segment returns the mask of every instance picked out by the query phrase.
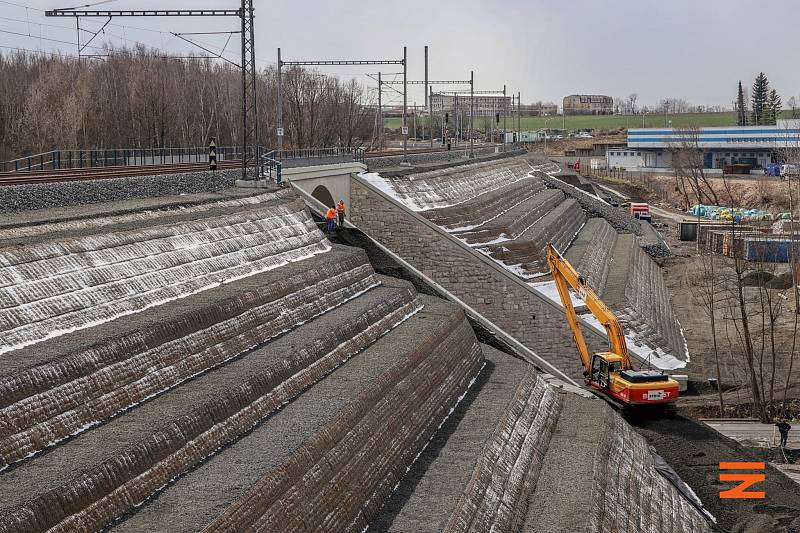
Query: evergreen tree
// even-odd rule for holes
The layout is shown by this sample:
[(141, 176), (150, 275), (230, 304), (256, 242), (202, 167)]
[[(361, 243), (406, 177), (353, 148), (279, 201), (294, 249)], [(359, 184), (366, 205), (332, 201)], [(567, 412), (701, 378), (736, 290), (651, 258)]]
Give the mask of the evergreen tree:
[(770, 124), (776, 124), (777, 120), (780, 116), (782, 106), (782, 102), (780, 97), (775, 89), (772, 89), (769, 94), (766, 106), (766, 115), (767, 121), (764, 122)]
[(765, 114), (769, 96), (769, 83), (766, 75), (761, 71), (753, 83), (751, 98), (752, 102), (752, 123), (755, 125), (761, 125), (765, 123)]
[(740, 126), (747, 126), (747, 106), (741, 81), (740, 79), (738, 86), (737, 105), (737, 124)]

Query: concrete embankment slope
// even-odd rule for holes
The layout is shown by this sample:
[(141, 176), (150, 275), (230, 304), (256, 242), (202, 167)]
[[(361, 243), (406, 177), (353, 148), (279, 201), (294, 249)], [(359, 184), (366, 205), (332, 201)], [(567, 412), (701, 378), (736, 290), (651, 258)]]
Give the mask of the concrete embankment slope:
[[(571, 343), (572, 336), (564, 324), (563, 311), (545, 261), (546, 245), (552, 243), (568, 256), (624, 322), (631, 352), (638, 362), (673, 372), (684, 367), (688, 358), (685, 340), (679, 323), (672, 310), (669, 295), (658, 265), (644, 251), (662, 250), (635, 232), (646, 233), (639, 221), (595, 197), (549, 175), (558, 171), (554, 164), (513, 156), (504, 160), (474, 163), (399, 176), (368, 174), (351, 179), (352, 219), (356, 226), (453, 295), (473, 312), (480, 314), (545, 359), (558, 357)], [(592, 348), (603, 348), (603, 327), (588, 316), (586, 330)], [(554, 364), (574, 376), (580, 375), (577, 359), (571, 364), (566, 359)], [(499, 279), (514, 279), (524, 289), (515, 291)], [(525, 323), (524, 310), (538, 317), (536, 325)], [(536, 296), (545, 296), (544, 306), (535, 305)], [(512, 302), (497, 302), (498, 295), (506, 295)], [(523, 303), (519, 310), (513, 308), (513, 302)]]
[[(237, 531), (249, 520), (270, 524), (269, 504), (253, 509), (242, 503), (255, 486), (277, 502), (274, 508), (285, 512), (290, 499), (310, 529), (362, 529), (367, 510), (378, 507), (484, 365), (480, 345), (458, 306), (417, 293), (407, 282), (375, 275), (362, 250), (331, 245), (317, 229), (301, 200), (291, 190), (144, 201), (138, 210), (131, 202), (27, 215), (33, 224), (8, 224), (0, 229), (0, 395), (0, 532), (96, 530), (109, 527), (139, 531), (195, 531), (227, 519)], [(331, 481), (321, 493), (320, 475)]]
[[(580, 362), (575, 353), (572, 335), (567, 326), (562, 309), (528, 285), (521, 278), (437, 225), (401, 203), (363, 178), (354, 176), (351, 182), (351, 204), (349, 218), (353, 224), (452, 295), (462, 303), (487, 319), (497, 328), (505, 332), (561, 371), (574, 378), (581, 375)], [(593, 349), (599, 350), (608, 345), (603, 336), (588, 328), (587, 339)], [(513, 182), (525, 179), (524, 167), (519, 167), (523, 177), (507, 180)], [(457, 167), (462, 171), (469, 171), (469, 167)]]
[(605, 403), (550, 387), (528, 367), (486, 346), (482, 347), (488, 363), (474, 385), (395, 490), (368, 531), (406, 533), (520, 531), (535, 533), (594, 532), (603, 531), (694, 533), (711, 532), (711, 528), (700, 512), (655, 469), (655, 461), (645, 440)]

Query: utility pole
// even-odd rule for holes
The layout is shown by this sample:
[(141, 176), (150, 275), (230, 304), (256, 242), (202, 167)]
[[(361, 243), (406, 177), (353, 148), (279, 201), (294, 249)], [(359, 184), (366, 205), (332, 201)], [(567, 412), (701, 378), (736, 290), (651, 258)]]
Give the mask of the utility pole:
[(433, 136), (434, 126), (433, 128), (434, 121), (432, 93), (432, 87), (429, 87), (428, 90), (429, 117), (430, 133), (430, 145), (432, 149), (433, 147), (434, 140)]
[(521, 94), (522, 93), (518, 92), (517, 97), (517, 116), (518, 122), (517, 129), (517, 133), (518, 143), (521, 136)]
[(402, 165), (409, 165), (407, 157), (407, 140), (408, 136), (407, 115), (407, 47), (404, 45), (403, 52), (403, 107), (402, 130), (401, 130), (403, 138), (403, 154)]
[(277, 122), (276, 131), (278, 147), (278, 159), (282, 160), (283, 142), (284, 131), (283, 124), (282, 102), (283, 100), (282, 85), (282, 69), (281, 50), (280, 46), (277, 50), (277, 92)]
[(470, 129), (469, 133), (470, 139), (470, 158), (474, 158), (474, 94), (474, 71), (470, 71)]
[[(256, 167), (257, 178), (260, 167), (260, 154), (256, 90), (257, 75), (255, 66), (254, 13), (253, 0), (241, 0), (241, 7), (237, 9), (166, 9), (144, 10), (100, 10), (58, 9), (45, 11), (45, 17), (75, 17), (78, 31), (78, 53), (80, 58), (82, 50), (86, 48), (103, 28), (81, 45), (80, 36), (81, 29), (78, 18), (83, 17), (95, 17), (108, 18), (107, 25), (113, 17), (239, 17), (241, 22), (241, 64), (235, 66), (241, 69), (242, 89), (242, 100), (241, 104), (242, 114), (242, 177), (247, 179), (247, 169), (252, 166)], [(200, 45), (190, 42), (194, 46)]]
[(426, 44), (424, 47), (424, 77), (425, 99), (425, 106), (427, 109), (428, 103), (428, 47)]
[(417, 130), (417, 109), (416, 102), (414, 102), (413, 113), (413, 131), (414, 141), (413, 145), (416, 146)]
[(503, 140), (504, 150), (505, 152), (506, 136), (506, 117), (508, 113), (508, 107), (506, 97), (506, 86), (504, 83), (503, 90)]
[(378, 110), (379, 130), (378, 139), (379, 149), (383, 151), (383, 141), (384, 129), (382, 109), (382, 89), (381, 72), (378, 72)]

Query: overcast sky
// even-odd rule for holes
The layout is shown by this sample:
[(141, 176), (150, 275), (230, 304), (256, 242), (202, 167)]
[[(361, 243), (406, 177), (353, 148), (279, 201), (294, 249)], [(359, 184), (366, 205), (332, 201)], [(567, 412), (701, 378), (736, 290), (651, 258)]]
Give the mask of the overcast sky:
[[(423, 45), (429, 45), (431, 79), (466, 79), (474, 69), (477, 89), (497, 89), (506, 84), (510, 91), (521, 91), (523, 102), (550, 100), (560, 104), (564, 94), (596, 93), (622, 97), (638, 92), (640, 103), (651, 104), (665, 97), (683, 98), (693, 104), (731, 106), (739, 78), (748, 84), (762, 69), (786, 102), (791, 95), (800, 95), (800, 48), (791, 25), (800, 18), (800, 2), (793, 0), (576, 0), (565, 2), (549, 0), (497, 0), (492, 2), (472, 0), (341, 2), (317, 0), (256, 0), (257, 57), (262, 67), (276, 61), (276, 47), (282, 47), (284, 59), (400, 59), (403, 45), (408, 46), (409, 79), (423, 78)], [(0, 46), (75, 53), (75, 46), (46, 40), (75, 41), (74, 19), (46, 19), (42, 10), (77, 6), (88, 0), (0, 0)], [(188, 53), (189, 46), (167, 32), (236, 30), (239, 19), (117, 18), (92, 45), (107, 41), (119, 45), (138, 41), (175, 53)], [(99, 9), (238, 8), (237, 1), (115, 0), (95, 6)], [(334, 67), (323, 71), (372, 83), (362, 74), (377, 72), (378, 67)], [(225, 43), (226, 36), (195, 37), (220, 49)], [(225, 53), (234, 60), (239, 52), (238, 35), (233, 37)], [(103, 23), (101, 19), (82, 19), (83, 26), (97, 28)], [(410, 98), (421, 102), (423, 89), (415, 89)], [(398, 66), (381, 66), (383, 72), (398, 72)], [(788, 21), (785, 31), (780, 31), (781, 21)]]

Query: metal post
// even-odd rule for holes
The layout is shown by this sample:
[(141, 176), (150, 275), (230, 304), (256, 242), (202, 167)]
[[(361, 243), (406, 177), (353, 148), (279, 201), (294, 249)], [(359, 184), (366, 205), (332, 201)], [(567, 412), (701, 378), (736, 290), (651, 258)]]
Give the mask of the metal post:
[(429, 113), (430, 135), (430, 145), (433, 149), (433, 130), (434, 132), (433, 121), (434, 117), (433, 112), (432, 89), (432, 87), (428, 88), (429, 93), (429, 97), (428, 101), (429, 105)]
[(428, 47), (426, 44), (424, 47), (424, 77), (425, 99), (425, 109), (428, 105)]
[(277, 67), (277, 127), (276, 131), (278, 148), (277, 159), (281, 161), (283, 146), (283, 136), (284, 130), (283, 126), (282, 105), (283, 96), (282, 89), (282, 71), (281, 48), (277, 48), (277, 59), (278, 57)]
[(78, 64), (80, 64), (81, 56), (80, 35), (80, 24), (79, 22), (80, 18), (76, 16), (77, 39), (77, 58)]
[(260, 177), (262, 166), (260, 155), (260, 142), (257, 105), (257, 71), (255, 49), (254, 10), (253, 0), (247, 0), (242, 3), (248, 6), (249, 43), (250, 61), (250, 74), (252, 86), (251, 98), (252, 114), (253, 142), (255, 149), (256, 180)]
[(517, 132), (518, 134), (517, 136), (518, 142), (521, 137), (521, 94), (522, 93), (518, 92), (517, 99), (517, 113), (518, 123)]
[(416, 132), (417, 124), (417, 115), (416, 113), (417, 109), (416, 102), (414, 102), (413, 115), (413, 123), (414, 141), (413, 145), (416, 146), (417, 130)]
[(452, 96), (453, 100), (452, 112), (454, 124), (454, 144), (458, 150), (459, 139), (462, 134), (462, 127), (460, 119), (460, 108), (457, 94)]
[(503, 90), (503, 142), (504, 150), (505, 152), (506, 136), (506, 119), (507, 111), (506, 90), (506, 86), (504, 83)]
[(470, 71), (470, 76), (470, 129), (469, 133), (470, 139), (470, 158), (474, 158), (474, 133), (473, 129), (474, 123), (474, 71)]
[(407, 47), (403, 46), (403, 110), (402, 127), (401, 131), (403, 135), (403, 157), (402, 162), (405, 166), (408, 164), (407, 155), (407, 140), (408, 136), (407, 121)]
[(383, 151), (383, 140), (384, 128), (382, 110), (382, 87), (381, 74), (382, 73), (378, 72), (378, 120), (379, 124), (378, 141), (379, 149)]
[(209, 144), (209, 170), (213, 171), (217, 170), (217, 159), (215, 138), (211, 136)]

